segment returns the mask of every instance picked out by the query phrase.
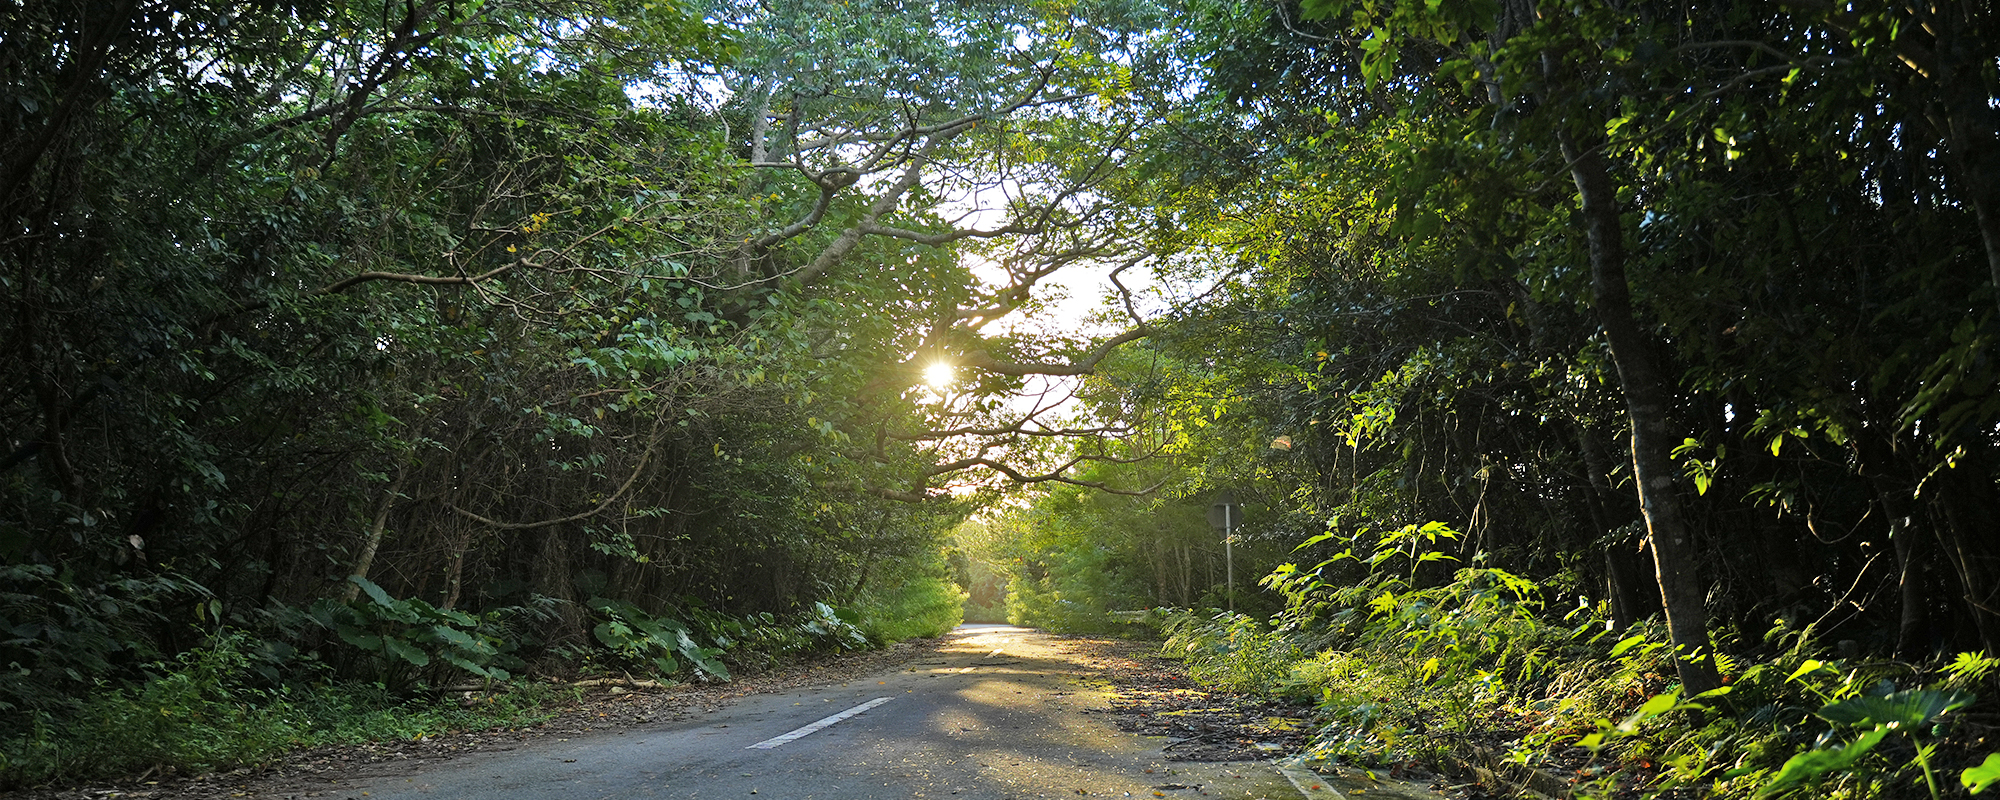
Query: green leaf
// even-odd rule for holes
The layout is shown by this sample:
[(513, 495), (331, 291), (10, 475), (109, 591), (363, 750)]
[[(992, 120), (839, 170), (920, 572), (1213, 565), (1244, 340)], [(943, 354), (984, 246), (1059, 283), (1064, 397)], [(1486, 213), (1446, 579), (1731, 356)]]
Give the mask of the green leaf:
[(1679, 697), (1672, 693), (1666, 693), (1649, 698), (1634, 714), (1634, 716), (1648, 718), (1662, 714), (1670, 711), (1679, 704)]
[(1823, 775), (1850, 767), (1882, 741), (1889, 731), (1886, 727), (1877, 727), (1847, 745), (1832, 750), (1816, 749), (1797, 754), (1788, 760), (1771, 782), (1758, 790), (1755, 796), (1765, 797), (1787, 790), (1797, 785), (1814, 780)]
[(1626, 638), (1614, 645), (1610, 652), (1610, 657), (1615, 658), (1621, 655), (1635, 646), (1645, 641), (1644, 635), (1635, 635)]
[(1797, 669), (1787, 676), (1786, 682), (1791, 682), (1796, 680), (1803, 676), (1816, 672), (1822, 669), (1824, 665), (1821, 661), (1814, 659), (1808, 659)]
[(390, 636), (382, 638), (382, 642), (388, 652), (413, 665), (419, 667), (427, 666), (430, 662), (430, 656), (412, 644), (398, 637)]
[(1306, 549), (1314, 545), (1332, 538), (1337, 534), (1330, 531), (1310, 537), (1292, 549), (1295, 552)]
[(1862, 696), (1825, 706), (1814, 713), (1830, 721), (1857, 726), (1876, 725), (1894, 729), (1927, 725), (1944, 714), (1972, 703), (1976, 697), (1970, 693), (1958, 690), (1944, 691), (1929, 689), (1919, 689), (1878, 696)]
[(481, 677), (490, 677), (488, 671), (482, 666), (450, 651), (445, 651), (438, 654), (443, 660), (468, 672)]
[(1960, 777), (1961, 783), (1970, 789), (1971, 794), (1978, 794), (2000, 781), (2000, 753), (1993, 753), (1988, 755), (1980, 765), (1964, 770)]
[(480, 643), (473, 637), (465, 632), (446, 625), (435, 625), (431, 629), (437, 639), (461, 649), (468, 650), (476, 650)]
[(709, 650), (689, 658), (699, 669), (712, 676), (724, 680), (730, 680), (731, 676), (726, 666), (712, 655), (717, 654), (721, 651)]
[(382, 648), (382, 637), (369, 633), (362, 629), (347, 625), (340, 625), (336, 630), (342, 640), (358, 648), (371, 652), (380, 652)]
[(347, 579), (356, 585), (378, 605), (384, 607), (390, 607), (394, 602), (386, 592), (378, 585), (364, 577), (357, 575), (351, 575)]

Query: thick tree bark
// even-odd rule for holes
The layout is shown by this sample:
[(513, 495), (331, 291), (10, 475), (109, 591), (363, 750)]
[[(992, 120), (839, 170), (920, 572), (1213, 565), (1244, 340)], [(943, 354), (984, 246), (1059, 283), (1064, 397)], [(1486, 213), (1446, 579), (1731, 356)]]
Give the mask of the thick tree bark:
[(1705, 594), (1694, 563), (1695, 549), (1675, 486), (1671, 450), (1679, 442), (1672, 436), (1669, 414), (1670, 388), (1653, 360), (1651, 348), (1636, 323), (1630, 301), (1616, 191), (1605, 159), (1595, 147), (1579, 145), (1566, 133), (1558, 138), (1578, 190), (1589, 244), (1594, 307), (1611, 349), (1627, 405), (1635, 481), (1654, 559), (1671, 641), (1681, 653), (1676, 668), (1688, 696), (1721, 686), (1706, 628)]

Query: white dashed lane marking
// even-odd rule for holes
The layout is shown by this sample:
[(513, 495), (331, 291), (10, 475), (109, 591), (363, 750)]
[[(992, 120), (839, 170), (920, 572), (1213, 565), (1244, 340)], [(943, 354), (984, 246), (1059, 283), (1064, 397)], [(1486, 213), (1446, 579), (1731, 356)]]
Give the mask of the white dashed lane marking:
[(746, 749), (772, 749), (804, 737), (873, 708), (889, 702), (893, 697), (879, 697), (849, 709), (824, 718), (784, 734), (747, 746)]

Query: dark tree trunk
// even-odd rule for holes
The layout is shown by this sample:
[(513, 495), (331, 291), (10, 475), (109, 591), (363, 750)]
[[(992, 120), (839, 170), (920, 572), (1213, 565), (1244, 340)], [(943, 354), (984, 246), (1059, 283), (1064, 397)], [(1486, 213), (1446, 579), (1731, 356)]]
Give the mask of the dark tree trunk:
[(1993, 532), (1994, 520), (2000, 519), (2000, 494), (1996, 492), (1984, 453), (1969, 449), (1951, 466), (1939, 469), (1925, 481), (1925, 493), (1942, 511), (1946, 524), (1940, 527), (1940, 543), (1956, 577), (1965, 613), (1979, 647), (1989, 652), (2000, 652), (2000, 582), (1994, 578), (2000, 559), (2000, 544)]
[(1609, 483), (1609, 464), (1589, 429), (1581, 429), (1578, 433), (1579, 448), (1587, 475), (1587, 483), (1584, 489), (1586, 508), (1595, 532), (1594, 541), (1600, 542), (1603, 550), (1607, 595), (1611, 604), (1614, 629), (1623, 630), (1654, 610), (1641, 602), (1641, 588), (1646, 582), (1642, 576), (1638, 558), (1629, 541), (1608, 539), (1610, 532), (1624, 523), (1613, 521), (1613, 515), (1606, 502), (1613, 494)]
[(1897, 561), (1899, 593), (1899, 613), (1898, 630), (1894, 654), (1899, 658), (1912, 661), (1921, 660), (1929, 638), (1926, 609), (1928, 599), (1922, 585), (1922, 578), (1916, 557), (1916, 534), (1908, 505), (1901, 496), (1901, 488), (1878, 488), (1878, 495), (1889, 518), (1890, 537)]
[(1616, 190), (1603, 155), (1593, 146), (1580, 147), (1567, 134), (1559, 136), (1563, 155), (1569, 163), (1579, 195), (1589, 243), (1594, 307), (1609, 344), (1627, 404), (1635, 481), (1654, 559), (1671, 643), (1681, 652), (1676, 668), (1688, 696), (1721, 686), (1707, 632), (1703, 588), (1694, 563), (1695, 547), (1675, 489), (1671, 450), (1676, 444), (1669, 415), (1671, 392), (1635, 319), (1630, 300)]
[(1879, 437), (1856, 436), (1856, 449), (1862, 471), (1874, 490), (1879, 504), (1887, 519), (1887, 527), (1896, 560), (1899, 592), (1899, 622), (1894, 654), (1900, 659), (1919, 660), (1931, 638), (1926, 610), (1929, 600), (1923, 582), (1918, 538), (1911, 502), (1913, 495), (1911, 482), (1898, 476), (1897, 460), (1894, 444)]

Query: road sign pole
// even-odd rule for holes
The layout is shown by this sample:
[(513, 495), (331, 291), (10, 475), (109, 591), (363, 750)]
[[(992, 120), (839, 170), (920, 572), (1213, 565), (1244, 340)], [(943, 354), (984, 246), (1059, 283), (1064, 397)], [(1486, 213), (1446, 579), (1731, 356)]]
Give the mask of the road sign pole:
[(1225, 586), (1226, 602), (1229, 612), (1234, 613), (1233, 546), (1233, 536), (1236, 525), (1236, 512), (1238, 508), (1233, 491), (1225, 490), (1217, 494), (1216, 499), (1207, 512), (1207, 520), (1211, 527), (1221, 529), (1224, 533), (1226, 581)]

